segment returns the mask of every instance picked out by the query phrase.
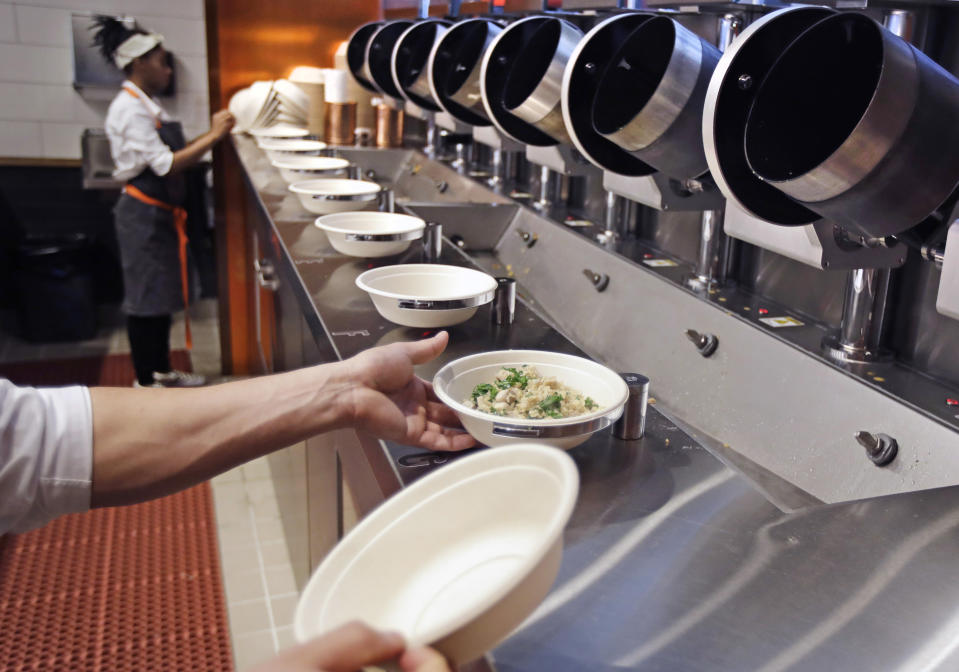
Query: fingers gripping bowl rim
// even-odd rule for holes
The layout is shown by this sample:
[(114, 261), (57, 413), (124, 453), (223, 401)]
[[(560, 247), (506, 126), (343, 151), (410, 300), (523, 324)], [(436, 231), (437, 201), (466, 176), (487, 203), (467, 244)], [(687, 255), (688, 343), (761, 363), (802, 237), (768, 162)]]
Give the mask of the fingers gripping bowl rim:
[[(441, 401), (452, 408), (468, 432), (481, 443), (492, 446), (500, 446), (533, 441), (565, 450), (583, 443), (594, 433), (609, 427), (621, 416), (628, 396), (628, 387), (618, 373), (592, 360), (562, 353), (532, 350), (504, 350), (471, 355), (450, 362), (438, 371), (433, 380), (434, 390)], [(516, 367), (521, 365), (532, 365), (544, 376), (552, 376), (564, 385), (592, 398), (599, 406), (591, 412), (577, 416), (555, 419), (527, 419), (498, 416), (468, 407), (463, 403), (477, 384), (491, 382), (502, 367)]]
[(579, 480), (576, 465), (565, 453), (530, 444), (477, 452), (446, 465), (398, 493), (367, 517), (341, 541), (314, 572), (298, 604), (294, 620), (294, 635), (301, 642), (357, 618), (376, 628), (398, 630), (411, 646), (430, 645), (459, 664), (475, 659), (507, 637), (542, 601), (557, 575), (562, 554), (562, 533), (575, 505)]

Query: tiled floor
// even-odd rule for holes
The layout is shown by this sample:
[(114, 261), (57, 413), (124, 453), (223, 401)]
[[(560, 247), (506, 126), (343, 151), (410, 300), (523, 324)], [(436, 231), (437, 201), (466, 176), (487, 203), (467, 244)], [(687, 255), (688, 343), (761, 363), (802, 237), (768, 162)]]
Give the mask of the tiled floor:
[[(292, 617), (298, 596), (267, 461), (261, 458), (217, 477), (212, 481), (215, 503), (226, 597), (237, 671), (241, 672), (292, 644)], [(95, 339), (76, 343), (41, 345), (25, 343), (0, 328), (0, 361), (26, 361), (130, 352), (122, 317), (115, 307), (105, 307), (100, 314), (101, 329)], [(198, 303), (190, 312), (194, 346), (191, 356), (194, 370), (208, 376), (214, 383), (220, 377), (220, 355), (216, 300), (206, 300)], [(171, 347), (176, 350), (185, 347), (181, 315), (175, 323), (171, 337)], [(8, 316), (0, 314), (0, 327), (7, 324)]]

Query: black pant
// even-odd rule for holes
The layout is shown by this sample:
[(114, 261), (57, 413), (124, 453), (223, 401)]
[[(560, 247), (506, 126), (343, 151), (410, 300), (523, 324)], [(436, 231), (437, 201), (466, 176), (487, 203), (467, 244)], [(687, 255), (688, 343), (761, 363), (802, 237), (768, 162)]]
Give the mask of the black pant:
[(154, 383), (153, 372), (167, 373), (171, 370), (169, 355), (169, 340), (172, 323), (171, 315), (151, 316), (136, 316), (128, 315), (127, 320), (127, 325), (132, 357), (137, 379), (141, 385), (148, 385)]

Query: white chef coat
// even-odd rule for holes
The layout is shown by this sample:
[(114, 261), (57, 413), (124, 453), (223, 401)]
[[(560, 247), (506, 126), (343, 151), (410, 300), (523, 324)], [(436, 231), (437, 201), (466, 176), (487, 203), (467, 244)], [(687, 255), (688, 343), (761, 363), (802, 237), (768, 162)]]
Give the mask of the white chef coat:
[(123, 86), (137, 92), (138, 98), (122, 90), (110, 104), (105, 121), (105, 131), (110, 143), (112, 157), (116, 166), (113, 175), (118, 181), (126, 182), (137, 176), (148, 166), (159, 176), (167, 175), (172, 165), (173, 152), (160, 138), (156, 127), (157, 120), (163, 122), (172, 121), (168, 113), (155, 101), (130, 81), (125, 81)]
[(88, 388), (79, 386), (41, 389), (15, 386), (8, 380), (0, 379), (0, 534), (25, 531), (42, 525), (63, 514), (89, 510), (92, 484), (93, 447), (92, 410)]

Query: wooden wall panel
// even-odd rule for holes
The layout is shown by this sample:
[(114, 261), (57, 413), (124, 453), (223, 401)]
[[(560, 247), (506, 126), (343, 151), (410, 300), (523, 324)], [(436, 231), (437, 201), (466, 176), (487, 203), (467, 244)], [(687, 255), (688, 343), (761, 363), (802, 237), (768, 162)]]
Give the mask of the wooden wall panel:
[[(207, 40), (211, 112), (225, 107), (233, 93), (255, 81), (285, 77), (297, 64), (332, 68), (334, 52), (358, 25), (379, 18), (381, 14), (379, 0), (206, 0)], [(214, 152), (214, 168), (221, 340), (224, 373), (237, 375), (255, 372), (258, 362), (252, 310), (254, 285), (248, 226), (245, 216), (244, 186), (234, 151), (221, 146)]]

